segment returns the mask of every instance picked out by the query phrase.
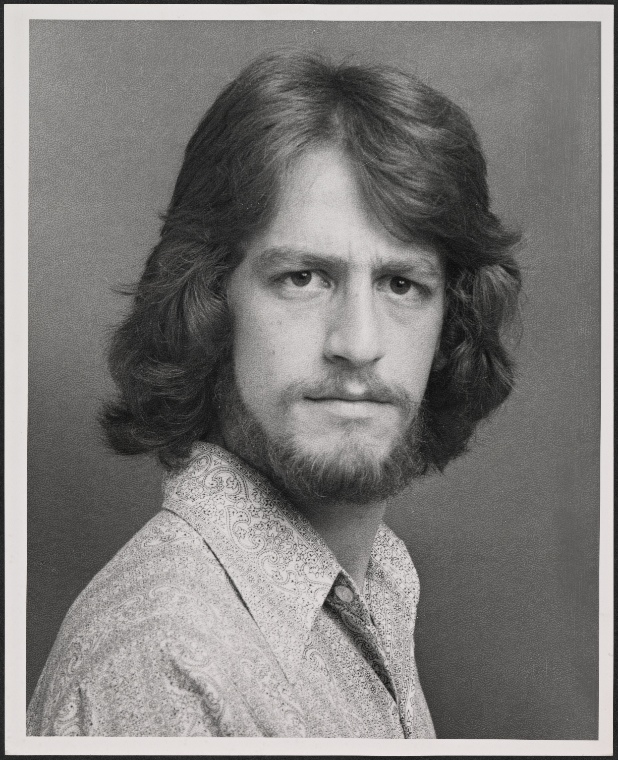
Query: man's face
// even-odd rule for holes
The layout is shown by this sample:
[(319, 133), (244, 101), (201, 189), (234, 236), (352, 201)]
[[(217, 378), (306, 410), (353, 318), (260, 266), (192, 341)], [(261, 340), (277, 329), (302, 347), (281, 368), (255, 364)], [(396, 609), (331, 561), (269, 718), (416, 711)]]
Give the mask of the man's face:
[[(367, 212), (346, 157), (333, 147), (311, 152), (298, 162), (284, 184), (276, 214), (268, 228), (248, 242), (243, 260), (230, 277), (228, 294), (233, 323), (233, 369), (237, 398), (265, 443), (269, 441), (315, 467), (316, 461), (331, 469), (344, 468), (352, 482), (355, 470), (380, 467), (408, 437), (422, 399), (440, 338), (444, 306), (444, 272), (440, 256), (428, 246), (399, 242)], [(228, 445), (243, 456), (251, 446), (228, 429)]]

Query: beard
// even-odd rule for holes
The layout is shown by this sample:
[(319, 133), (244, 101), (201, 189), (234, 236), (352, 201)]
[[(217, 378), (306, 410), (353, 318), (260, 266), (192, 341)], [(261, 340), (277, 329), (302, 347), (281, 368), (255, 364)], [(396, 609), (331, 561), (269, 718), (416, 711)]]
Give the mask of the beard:
[[(403, 391), (390, 389), (370, 376), (362, 375), (363, 382), (371, 388), (372, 397), (396, 405), (404, 416), (405, 422), (386, 455), (378, 456), (367, 443), (360, 442), (352, 430), (342, 432), (342, 440), (336, 451), (310, 452), (302, 449), (291, 434), (274, 437), (243, 401), (235, 379), (231, 361), (227, 362), (219, 372), (214, 392), (220, 434), (227, 448), (263, 474), (294, 504), (318, 500), (326, 502), (339, 501), (365, 504), (381, 501), (400, 492), (414, 479), (424, 474), (426, 467), (421, 451), (424, 427), (422, 404), (413, 400)], [(282, 401), (288, 404), (301, 397), (309, 390), (314, 394), (340, 387), (346, 376), (337, 375), (319, 383), (293, 385), (284, 393)]]

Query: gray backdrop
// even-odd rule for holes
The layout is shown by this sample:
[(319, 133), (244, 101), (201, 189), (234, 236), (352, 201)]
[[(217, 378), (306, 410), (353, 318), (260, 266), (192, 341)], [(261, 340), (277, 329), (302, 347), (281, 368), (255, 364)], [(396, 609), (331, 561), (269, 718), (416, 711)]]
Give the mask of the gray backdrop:
[(128, 304), (111, 289), (135, 280), (158, 233), (157, 213), (166, 207), (188, 138), (218, 91), (257, 53), (282, 46), (299, 45), (408, 67), (463, 106), (475, 122), (486, 150), (496, 211), (525, 229), (528, 244), (521, 257), (525, 275), (518, 390), (492, 421), (481, 429), (474, 451), (449, 467), (445, 475), (420, 482), (393, 503), (388, 521), (407, 544), (420, 573), (422, 590), (416, 641), (419, 669), (439, 738), (596, 739), (597, 702), (599, 343), (599, 25), (594, 23), (116, 22), (33, 21), (31, 26), (29, 522), (28, 609), (28, 692), (30, 696), (66, 610), (87, 582), (159, 507), (161, 473), (151, 460), (113, 456), (103, 448), (94, 418), (100, 402), (113, 390), (103, 361), (105, 338)]

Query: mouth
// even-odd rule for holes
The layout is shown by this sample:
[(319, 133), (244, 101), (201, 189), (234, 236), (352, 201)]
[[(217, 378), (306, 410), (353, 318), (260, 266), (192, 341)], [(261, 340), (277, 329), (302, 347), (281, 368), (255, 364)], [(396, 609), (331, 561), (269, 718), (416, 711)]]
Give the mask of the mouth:
[(346, 392), (330, 395), (308, 396), (304, 397), (309, 401), (318, 402), (326, 402), (367, 403), (383, 404), (387, 402), (370, 393), (344, 393)]
[(346, 418), (367, 418), (372, 417), (378, 413), (382, 409), (388, 405), (384, 402), (380, 401), (369, 395), (355, 395), (343, 394), (339, 395), (314, 397), (305, 397), (310, 404), (328, 414)]

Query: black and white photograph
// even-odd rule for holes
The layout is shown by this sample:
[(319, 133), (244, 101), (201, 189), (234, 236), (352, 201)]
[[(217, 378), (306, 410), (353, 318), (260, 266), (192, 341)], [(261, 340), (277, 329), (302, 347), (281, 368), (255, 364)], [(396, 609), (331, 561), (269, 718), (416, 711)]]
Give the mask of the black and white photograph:
[(612, 235), (612, 6), (461, 6), (457, 17), (436, 6), (287, 6), (53, 5), (7, 7), (7, 367), (6, 426), (7, 521), (7, 646), (7, 753), (12, 754), (389, 754), (600, 755), (612, 753)]

